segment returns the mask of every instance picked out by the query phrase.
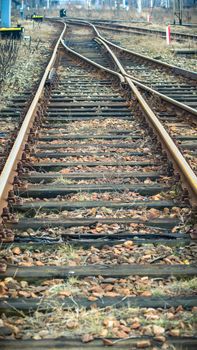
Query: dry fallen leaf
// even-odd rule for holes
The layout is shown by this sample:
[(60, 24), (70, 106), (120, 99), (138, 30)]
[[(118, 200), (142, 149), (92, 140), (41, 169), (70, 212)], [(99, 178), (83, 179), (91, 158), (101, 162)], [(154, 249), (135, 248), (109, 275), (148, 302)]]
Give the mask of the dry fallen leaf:
[(108, 339), (103, 339), (103, 344), (106, 346), (113, 346), (114, 344), (112, 340)]
[(164, 336), (160, 335), (158, 337), (157, 335), (154, 339), (161, 342), (165, 342), (166, 340), (166, 338)]
[(12, 250), (13, 254), (18, 255), (22, 254), (21, 253), (21, 251), (19, 247), (14, 247)]
[(171, 336), (173, 336), (178, 337), (180, 334), (180, 330), (178, 329), (171, 329), (173, 330), (169, 330), (171, 331), (169, 332)]
[(58, 294), (61, 296), (69, 297), (71, 294), (71, 292), (66, 290), (62, 290), (64, 291), (60, 291)]
[(79, 325), (77, 321), (68, 320), (67, 324), (66, 322), (66, 327), (69, 329), (73, 329), (78, 327)]
[(161, 327), (162, 326), (153, 325), (153, 332), (155, 336), (157, 336), (161, 335), (165, 333), (165, 328)]
[(81, 339), (83, 343), (87, 343), (93, 341), (94, 339), (93, 335), (91, 334), (85, 334), (83, 335), (82, 335)]
[(137, 322), (135, 322), (129, 327), (132, 329), (138, 329), (140, 327), (140, 323), (136, 321)]
[(141, 293), (141, 296), (145, 296), (148, 297), (152, 296), (152, 293), (149, 291), (145, 291)]
[(137, 348), (146, 348), (151, 346), (151, 344), (150, 340), (140, 340), (142, 341), (138, 341), (136, 345), (137, 345)]

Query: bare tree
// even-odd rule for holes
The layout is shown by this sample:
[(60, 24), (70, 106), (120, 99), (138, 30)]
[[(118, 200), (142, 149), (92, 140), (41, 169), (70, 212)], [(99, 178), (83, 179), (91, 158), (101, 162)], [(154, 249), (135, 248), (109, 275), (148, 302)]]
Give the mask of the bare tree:
[(10, 38), (1, 39), (0, 42), (0, 87), (1, 89), (2, 85), (9, 73), (10, 68), (14, 65), (18, 54), (19, 46), (19, 41), (9, 37)]

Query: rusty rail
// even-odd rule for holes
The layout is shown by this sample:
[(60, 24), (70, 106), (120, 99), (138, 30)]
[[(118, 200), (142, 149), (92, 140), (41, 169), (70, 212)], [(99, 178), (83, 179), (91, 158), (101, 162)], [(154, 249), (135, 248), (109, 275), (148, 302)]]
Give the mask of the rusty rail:
[[(192, 79), (197, 79), (197, 73), (190, 71), (185, 70), (176, 66), (171, 65), (142, 55), (126, 49), (119, 46), (115, 44), (104, 38), (93, 24), (86, 21), (77, 20), (73, 21), (74, 20), (68, 20), (72, 23), (76, 23), (75, 22), (80, 25), (87, 25), (93, 28), (94, 31), (97, 39), (101, 39), (103, 43), (105, 43), (115, 48), (115, 49), (122, 50), (125, 52), (130, 53), (142, 58), (148, 59), (150, 62), (160, 64), (160, 65), (173, 70), (173, 72), (177, 74), (181, 73), (183, 76), (188, 77), (192, 77)], [(197, 111), (193, 108), (186, 105), (167, 96), (144, 84), (141, 80), (136, 78), (133, 76), (126, 73), (126, 70), (124, 75), (132, 79), (133, 82), (138, 86), (144, 90), (152, 93), (156, 95), (166, 101), (190, 113), (196, 117), (197, 117)]]
[(157, 117), (151, 109), (134, 84), (134, 82), (129, 75), (127, 75), (125, 70), (120, 63), (115, 55), (105, 42), (99, 37), (99, 40), (104, 46), (112, 56), (112, 57), (120, 70), (122, 75), (124, 76), (126, 81), (146, 114), (146, 118), (149, 124), (153, 127), (157, 134), (162, 144), (165, 148), (176, 168), (179, 172), (182, 178), (184, 184), (187, 188), (190, 194), (190, 201), (193, 206), (197, 206), (197, 177), (170, 136), (165, 129)]
[[(87, 22), (87, 24), (93, 28), (97, 37), (97, 41), (101, 43), (105, 48), (111, 56), (125, 80), (128, 85), (140, 104), (146, 116), (148, 122), (154, 130), (161, 143), (164, 147), (168, 155), (172, 161), (175, 169), (179, 171), (182, 181), (183, 188), (187, 188), (190, 195), (190, 201), (192, 206), (197, 206), (197, 177), (170, 136), (149, 106), (135, 85), (137, 82), (135, 81), (128, 75), (123, 67), (114, 53), (109, 47), (106, 42), (99, 33), (95, 26)], [(180, 108), (180, 103), (177, 104)]]
[(9, 192), (13, 187), (13, 180), (17, 173), (17, 166), (22, 156), (24, 149), (26, 141), (27, 141), (29, 132), (33, 124), (36, 114), (38, 106), (38, 103), (42, 95), (46, 80), (50, 71), (53, 66), (56, 59), (58, 47), (65, 32), (66, 28), (66, 24), (63, 24), (64, 26), (53, 51), (51, 58), (45, 71), (38, 88), (36, 93), (31, 104), (25, 117), (16, 139), (5, 164), (2, 172), (0, 178), (0, 224), (2, 220), (1, 216), (3, 211), (7, 204), (7, 200)]

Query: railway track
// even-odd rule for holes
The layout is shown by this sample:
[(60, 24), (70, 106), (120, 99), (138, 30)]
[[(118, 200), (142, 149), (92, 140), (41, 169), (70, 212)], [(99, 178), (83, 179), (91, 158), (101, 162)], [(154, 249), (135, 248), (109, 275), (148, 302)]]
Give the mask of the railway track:
[(160, 96), (163, 95), (186, 105), (192, 109), (196, 109), (197, 103), (197, 94), (196, 87), (197, 73), (177, 67), (160, 61), (138, 53), (124, 48), (108, 40), (98, 31), (97, 26), (94, 26), (87, 22), (76, 21), (75, 24), (82, 25), (82, 27), (89, 25), (93, 30), (96, 38), (101, 38), (113, 51), (124, 68), (125, 69), (125, 73), (137, 82), (151, 88), (157, 92)]
[[(108, 68), (111, 64), (94, 43), (90, 46), (85, 32), (85, 47), (89, 48), (89, 60), (69, 47), (77, 36), (77, 46), (83, 50), (83, 38), (68, 32), (65, 45), (63, 39), (64, 29), (29, 110), (1, 175), (0, 207), (2, 215), (1, 233), (2, 237), (1, 293), (0, 308), (3, 314), (0, 329), (2, 349), (44, 349), (49, 347), (58, 348), (88, 348), (95, 349), (106, 346), (113, 346), (118, 349), (160, 348), (173, 349), (195, 349), (197, 341), (195, 328), (196, 300), (196, 263), (197, 246), (189, 237), (195, 234), (196, 178), (190, 167), (182, 157), (178, 149), (165, 134), (156, 133), (156, 126), (162, 127), (159, 121), (131, 81), (125, 79), (123, 75)], [(188, 194), (181, 188), (188, 188)], [(128, 98), (129, 88), (132, 98)], [(181, 180), (177, 182), (177, 173)], [(98, 61), (93, 63), (90, 58)]]
[[(25, 116), (32, 102), (35, 91), (36, 91), (43, 73), (48, 62), (44, 62), (44, 64), (40, 73), (34, 73), (35, 76), (32, 75), (32, 82), (30, 85), (27, 80), (24, 89), (21, 83), (17, 85), (18, 89), (18, 94), (16, 94), (15, 89), (11, 90), (11, 97), (7, 98), (5, 106), (5, 98), (3, 94), (3, 106), (0, 110), (0, 174), (2, 170), (7, 158), (16, 138), (22, 124)], [(49, 58), (50, 56), (50, 51), (54, 49), (53, 40), (51, 39), (50, 47), (48, 49)], [(56, 38), (59, 37), (59, 33), (62, 31), (56, 25), (57, 33)], [(42, 39), (42, 30), (40, 35)], [(36, 65), (39, 63), (35, 60)], [(36, 46), (35, 49), (36, 52)]]
[[(22, 111), (24, 111), (23, 107), (15, 106), (14, 110), (3, 109), (0, 113), (0, 139), (1, 143), (0, 148), (0, 169), (1, 171), (5, 163), (7, 155), (9, 154), (10, 149), (12, 145), (13, 144), (11, 140), (14, 140), (17, 134), (18, 128), (19, 124), (20, 125), (23, 118), (22, 113)], [(27, 91), (27, 96), (25, 93), (25, 98), (30, 95)], [(16, 104), (16, 100), (15, 98), (15, 102)]]
[[(97, 26), (98, 28), (107, 30), (133, 34), (138, 35), (142, 35), (153, 36), (157, 35), (166, 38), (166, 31), (163, 30), (139, 27), (140, 26), (123, 25), (119, 23), (115, 23), (110, 21), (105, 21), (97, 19), (92, 19), (88, 18), (89, 23), (90, 22)], [(189, 33), (185, 33), (173, 31), (171, 31), (171, 37), (173, 40), (184, 41), (193, 40), (197, 41), (197, 35), (195, 34)], [(78, 18), (74, 18), (70, 18), (74, 20), (79, 20)], [(88, 21), (85, 19), (80, 18), (80, 20), (84, 20)]]
[[(163, 75), (167, 77), (171, 82), (159, 84), (161, 91), (159, 92), (145, 85), (145, 82), (141, 83), (134, 78), (134, 81), (141, 90), (145, 98), (149, 100), (149, 102), (161, 121), (183, 153), (193, 169), (196, 173), (197, 166), (196, 161), (196, 138), (197, 130), (196, 119), (197, 113), (194, 107), (196, 96), (195, 80), (192, 81), (184, 78), (178, 78), (178, 85), (173, 81), (177, 79), (175, 73), (172, 77), (172, 69), (166, 72), (165, 69), (165, 65), (160, 64), (157, 76), (161, 75), (164, 69)], [(124, 53), (120, 47), (117, 55), (119, 64), (118, 67), (115, 61), (109, 60), (109, 53), (103, 45), (103, 37), (101, 42), (93, 40), (95, 31), (98, 37), (99, 35), (95, 27), (88, 29), (87, 23), (81, 35), (81, 26), (70, 25), (70, 35), (68, 28), (66, 43), (81, 54), (98, 63), (102, 62), (105, 67), (111, 67), (116, 70), (117, 69), (124, 75), (133, 78), (133, 76), (128, 75), (127, 70), (124, 69), (125, 66), (122, 57)], [(188, 105), (174, 99), (177, 98), (179, 101), (184, 94), (187, 100)], [(107, 39), (104, 43), (104, 45), (107, 44), (111, 49), (118, 47), (109, 44), (111, 44)], [(106, 59), (103, 59), (102, 54), (106, 54)], [(185, 71), (183, 75), (187, 75), (187, 71)], [(196, 79), (194, 74), (192, 79)], [(176, 94), (171, 92), (176, 90)], [(191, 103), (192, 106), (187, 106)], [(149, 70), (152, 72), (153, 68)]]

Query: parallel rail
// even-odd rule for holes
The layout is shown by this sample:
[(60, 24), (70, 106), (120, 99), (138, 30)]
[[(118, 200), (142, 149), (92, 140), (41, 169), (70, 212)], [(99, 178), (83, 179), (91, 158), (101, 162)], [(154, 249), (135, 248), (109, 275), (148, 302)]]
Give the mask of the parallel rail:
[[(153, 126), (155, 131), (163, 145), (164, 145), (167, 152), (174, 164), (176, 169), (178, 169), (182, 176), (184, 181), (184, 186), (186, 185), (190, 193), (191, 197), (191, 201), (195, 207), (197, 204), (197, 177), (193, 171), (190, 167), (181, 153), (154, 113), (151, 110), (139, 92), (135, 85), (139, 86), (145, 90), (152, 91), (156, 94), (161, 97), (167, 101), (172, 103), (176, 106), (189, 111), (196, 117), (197, 115), (197, 111), (191, 108), (171, 99), (170, 98), (158, 93), (152, 89), (145, 86), (145, 85), (138, 82), (129, 75), (126, 72), (112, 50), (109, 48), (108, 43), (112, 46), (116, 47), (116, 45), (111, 45), (111, 43), (100, 35), (96, 27), (88, 22), (77, 22), (76, 23), (88, 25), (92, 27), (96, 35), (100, 42), (107, 50), (113, 59), (119, 70), (132, 91), (138, 100), (143, 109), (147, 116), (147, 119), (152, 126)], [(62, 42), (63, 46), (65, 44)]]
[[(115, 44), (104, 38), (93, 24), (85, 21), (76, 20), (76, 21), (67, 20), (68, 24), (70, 22), (69, 21), (83, 26), (86, 25), (92, 27), (93, 31), (95, 32), (96, 38), (99, 38), (104, 42), (111, 48), (121, 53), (119, 54), (129, 53), (127, 54), (132, 55), (135, 57), (140, 58), (151, 63), (151, 64), (155, 64), (164, 69), (166, 68), (174, 74), (178, 76), (182, 76), (186, 78), (192, 79), (194, 83), (197, 81), (197, 73), (183, 69), (179, 67), (169, 64), (160, 61), (143, 55), (121, 47), (120, 46)], [(146, 83), (139, 79), (129, 74), (125, 71), (125, 75), (132, 79), (132, 80), (136, 82), (136, 85), (145, 90), (155, 94), (156, 95), (166, 101), (191, 113), (195, 116), (197, 116), (197, 111), (193, 108), (184, 103), (178, 101), (157, 91), (157, 90), (152, 87), (148, 86)]]
[[(98, 349), (111, 344), (119, 349), (160, 347), (163, 342), (175, 347), (192, 350), (196, 348), (197, 340), (190, 332), (190, 337), (175, 336), (166, 328), (155, 327), (155, 317), (172, 316), (185, 320), (181, 315), (191, 316), (196, 310), (196, 298), (191, 291), (186, 295), (177, 294), (173, 297), (167, 293), (161, 296), (150, 295), (148, 288), (141, 294), (140, 284), (144, 287), (147, 281), (161, 289), (161, 283), (169, 286), (180, 278), (193, 280), (197, 274), (194, 262), (195, 250), (185, 227), (177, 229), (181, 222), (180, 215), (192, 209), (187, 202), (176, 195), (167, 199), (161, 194), (172, 190), (173, 176), (163, 164), (172, 159), (190, 193), (191, 207), (196, 207), (196, 177), (136, 86), (136, 82), (128, 76), (114, 53), (102, 37), (98, 38), (117, 67), (117, 71), (106, 68), (76, 52), (65, 44), (63, 38), (66, 29), (65, 24), (52, 57), (5, 166), (2, 179), (1, 206), (4, 220), (1, 228), (5, 235), (2, 240), (4, 264), (0, 273), (3, 295), (5, 283), (8, 298), (0, 297), (0, 309), (6, 326), (1, 328), (2, 336), (0, 348), (5, 349), (45, 349), (49, 347), (79, 349)], [(118, 313), (116, 324), (120, 321), (123, 333), (116, 333), (116, 338), (106, 336), (111, 328), (104, 334), (94, 331), (99, 340), (88, 334), (79, 339), (80, 324), (88, 313), (90, 329), (96, 312), (97, 323), (99, 313), (105, 312), (105, 318), (98, 321), (104, 324), (112, 321), (113, 312)], [(150, 337), (138, 332), (139, 325), (133, 322), (133, 309), (150, 311), (153, 316), (149, 321), (154, 331)], [(155, 134), (167, 151), (169, 159), (161, 159), (162, 152), (152, 147), (152, 141), (145, 133), (145, 129)], [(11, 247), (5, 230), (14, 232)], [(124, 290), (113, 295), (111, 289), (124, 285)], [(8, 203), (11, 213), (18, 216), (11, 217), (3, 210)], [(36, 333), (26, 333), (28, 328), (36, 326)], [(131, 99), (126, 98), (128, 90), (135, 105), (130, 106)], [(64, 288), (66, 283), (71, 283), (71, 292)], [(18, 170), (18, 186), (13, 188)], [(109, 287), (108, 292), (99, 293), (100, 289)], [(142, 124), (142, 120), (146, 120), (151, 128)], [(56, 71), (59, 80), (53, 83)], [(127, 312), (131, 312), (131, 319), (127, 320)], [(80, 293), (75, 294), (75, 283)], [(174, 253), (173, 263), (168, 259)], [(119, 314), (119, 310), (125, 310), (126, 314)], [(32, 137), (28, 146), (28, 134)], [(71, 340), (66, 334), (74, 334)], [(131, 322), (132, 332), (127, 326)], [(84, 294), (83, 282), (87, 289)], [(64, 337), (52, 339), (59, 335)], [(30, 131), (34, 124), (35, 129)]]
[[(97, 19), (88, 19), (88, 21), (94, 24), (99, 28), (102, 29), (106, 29), (114, 31), (129, 33), (132, 33), (140, 35), (149, 35), (147, 36), (154, 35), (158, 35), (165, 38), (167, 33), (163, 30), (156, 29), (146, 28), (131, 25), (124, 25), (117, 23), (112, 23), (109, 21), (104, 21)], [(179, 32), (175, 32), (171, 31), (171, 37), (176, 40), (179, 39), (177, 40), (185, 41), (192, 40), (196, 41), (197, 39), (197, 35), (195, 34), (183, 33)], [(87, 19), (81, 18), (72, 18), (71, 16), (71, 19), (76, 20), (87, 21)]]
[(56, 58), (59, 45), (64, 34), (66, 29), (66, 24), (63, 24), (64, 28), (61, 34), (53, 51), (53, 53), (46, 69), (40, 83), (34, 98), (28, 110), (13, 146), (8, 157), (0, 177), (0, 222), (2, 221), (1, 217), (4, 209), (7, 205), (7, 199), (9, 193), (13, 187), (14, 176), (15, 177), (17, 173), (17, 167), (22, 157), (23, 152), (29, 135), (30, 130), (33, 125), (36, 115), (38, 111), (38, 107), (39, 101), (42, 97), (43, 90), (49, 74), (54, 65)]

